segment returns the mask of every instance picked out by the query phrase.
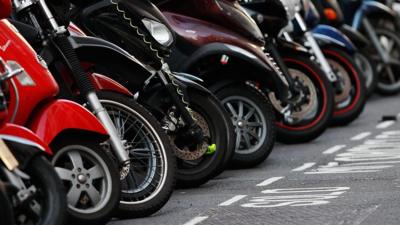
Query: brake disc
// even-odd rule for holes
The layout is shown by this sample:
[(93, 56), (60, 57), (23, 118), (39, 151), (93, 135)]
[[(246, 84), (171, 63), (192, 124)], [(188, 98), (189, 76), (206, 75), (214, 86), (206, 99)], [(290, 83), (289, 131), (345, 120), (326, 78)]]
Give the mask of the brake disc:
[[(209, 144), (205, 141), (200, 144), (198, 144), (196, 150), (190, 150), (186, 147), (184, 148), (180, 148), (174, 144), (175, 137), (170, 136), (174, 150), (175, 155), (180, 159), (189, 161), (196, 160), (202, 157), (208, 150)], [(192, 115), (202, 130), (204, 135), (209, 137), (210, 133), (208, 125), (206, 120), (198, 113), (194, 111), (192, 111)]]

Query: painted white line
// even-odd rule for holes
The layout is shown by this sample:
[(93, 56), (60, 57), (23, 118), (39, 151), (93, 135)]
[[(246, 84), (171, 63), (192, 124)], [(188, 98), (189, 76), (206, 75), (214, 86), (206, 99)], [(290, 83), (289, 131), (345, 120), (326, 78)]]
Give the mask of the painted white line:
[(346, 147), (346, 145), (337, 145), (335, 146), (334, 146), (324, 151), (323, 154), (332, 154)]
[(384, 129), (389, 127), (395, 123), (395, 121), (391, 120), (387, 121), (384, 121), (380, 123), (375, 127), (378, 129)]
[(294, 172), (304, 171), (305, 170), (312, 167), (317, 163), (314, 162), (308, 162), (310, 163), (305, 163), (301, 166), (292, 170)]
[(356, 141), (361, 140), (369, 136), (370, 134), (371, 136), (371, 132), (363, 132), (351, 138), (350, 140)]
[(218, 205), (221, 206), (228, 206), (248, 196), (246, 195), (237, 195), (228, 200)]
[(185, 225), (194, 225), (200, 223), (205, 220), (209, 218), (208, 216), (200, 216), (196, 217), (189, 221), (184, 224)]
[(267, 179), (260, 183), (255, 186), (266, 186), (275, 182), (285, 177), (273, 177), (268, 179)]

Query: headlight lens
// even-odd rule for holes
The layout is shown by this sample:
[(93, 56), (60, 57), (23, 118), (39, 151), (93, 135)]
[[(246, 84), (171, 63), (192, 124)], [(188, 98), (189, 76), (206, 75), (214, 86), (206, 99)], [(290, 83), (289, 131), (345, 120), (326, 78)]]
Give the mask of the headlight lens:
[(173, 40), (173, 36), (171, 32), (168, 28), (168, 27), (163, 24), (156, 21), (150, 19), (144, 18), (142, 21), (144, 25), (150, 33), (155, 40), (160, 44), (164, 46), (168, 46), (172, 44)]
[(281, 2), (285, 8), (288, 16), (289, 21), (290, 20), (294, 19), (296, 12), (298, 12), (301, 8), (301, 0), (281, 0)]

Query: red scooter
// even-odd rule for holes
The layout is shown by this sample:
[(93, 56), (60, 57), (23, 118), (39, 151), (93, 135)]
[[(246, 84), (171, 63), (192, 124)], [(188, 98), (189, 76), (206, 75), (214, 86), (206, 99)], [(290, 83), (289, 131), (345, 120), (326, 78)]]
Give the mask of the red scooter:
[[(10, 113), (6, 117), (6, 121), (28, 127), (47, 145), (58, 154), (51, 158), (58, 174), (64, 182), (67, 193), (68, 211), (74, 224), (79, 222), (100, 224), (108, 221), (114, 208), (117, 208), (120, 190), (119, 174), (114, 161), (99, 144), (109, 139), (108, 134), (102, 125), (95, 116), (79, 104), (66, 100), (56, 99), (59, 89), (57, 84), (44, 63), (27, 43), (9, 22), (3, 19), (0, 23), (0, 42), (1, 48), (0, 55), (4, 60), (4, 66), (13, 71), (19, 71), (17, 75), (5, 83), (5, 95)], [(16, 128), (1, 129), (1, 133), (5, 133)]]

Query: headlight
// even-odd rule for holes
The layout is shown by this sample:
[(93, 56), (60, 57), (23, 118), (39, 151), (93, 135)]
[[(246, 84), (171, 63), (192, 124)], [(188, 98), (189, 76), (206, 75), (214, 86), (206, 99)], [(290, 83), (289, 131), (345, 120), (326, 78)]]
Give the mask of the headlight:
[(300, 11), (301, 7), (301, 0), (281, 0), (281, 2), (285, 8), (287, 13), (288, 19), (290, 20), (294, 19), (296, 12)]
[(144, 25), (150, 33), (155, 40), (160, 44), (164, 46), (168, 46), (172, 44), (173, 40), (173, 36), (171, 32), (168, 28), (168, 27), (163, 24), (156, 21), (150, 19), (144, 18), (142, 21)]

